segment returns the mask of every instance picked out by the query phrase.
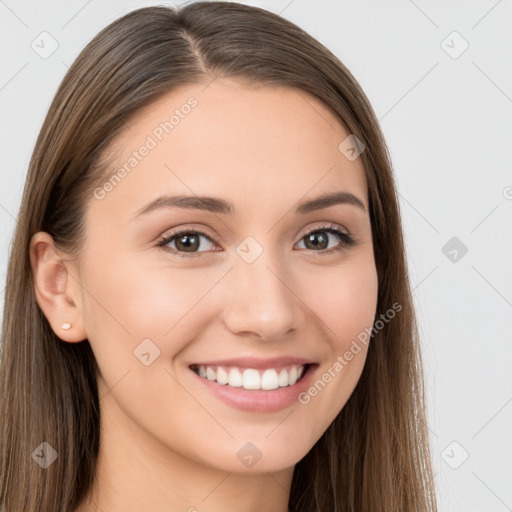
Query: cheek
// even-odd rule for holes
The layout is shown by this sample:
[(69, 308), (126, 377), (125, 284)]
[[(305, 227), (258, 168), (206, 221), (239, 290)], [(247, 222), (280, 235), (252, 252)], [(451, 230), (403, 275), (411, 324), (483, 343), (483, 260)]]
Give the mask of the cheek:
[[(196, 268), (177, 268), (175, 261), (172, 267), (163, 262), (153, 266), (134, 257), (126, 258), (119, 256), (116, 260), (102, 265), (91, 264), (85, 269), (83, 283), (87, 291), (84, 295), (84, 309), (89, 340), (93, 345), (106, 345), (103, 340), (108, 340), (108, 345), (112, 346), (112, 355), (117, 350), (131, 347), (132, 352), (145, 337), (154, 340), (160, 350), (171, 355), (183, 348), (177, 343), (169, 343), (179, 331), (179, 343), (185, 345), (188, 335), (192, 336), (197, 327), (198, 319), (195, 310), (201, 300), (222, 276), (225, 270), (204, 270)], [(98, 347), (102, 351), (107, 349), (103, 347)]]
[[(211, 270), (208, 275), (200, 276), (191, 269), (187, 271), (159, 266), (144, 266), (134, 258), (119, 258), (111, 265), (90, 265), (86, 272), (84, 286), (90, 293), (85, 294), (84, 306), (87, 334), (98, 364), (102, 378), (99, 383), (102, 395), (107, 393), (136, 419), (145, 410), (151, 418), (162, 413), (161, 394), (158, 390), (165, 390), (166, 404), (180, 403), (180, 408), (186, 407), (186, 396), (165, 371), (173, 359), (196, 334), (202, 320), (193, 308), (218, 279)], [(142, 353), (150, 353), (151, 363), (147, 366), (143, 363)], [(115, 387), (115, 394), (107, 391)]]
[(309, 278), (312, 284), (307, 303), (320, 319), (327, 346), (326, 355), (317, 371), (316, 380), (312, 381), (311, 386), (297, 399), (306, 412), (317, 418), (316, 422), (310, 424), (308, 434), (310, 438), (316, 439), (322, 435), (336, 417), (347, 402), (360, 379), (366, 359), (369, 338), (368, 334), (374, 322), (377, 304), (378, 278), (372, 257), (341, 265), (335, 270)]
[(307, 303), (321, 320), (325, 328), (325, 333), (331, 341), (332, 348), (339, 352), (343, 350), (362, 332), (373, 325), (377, 306), (378, 278), (373, 258), (355, 260), (335, 268), (331, 268), (329, 272), (318, 273), (308, 278), (307, 289)]

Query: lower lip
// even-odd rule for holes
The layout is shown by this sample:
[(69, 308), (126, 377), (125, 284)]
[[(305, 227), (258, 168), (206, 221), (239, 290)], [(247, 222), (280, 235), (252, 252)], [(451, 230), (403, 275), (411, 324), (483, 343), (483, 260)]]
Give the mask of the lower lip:
[(225, 403), (231, 406), (244, 411), (267, 413), (276, 412), (285, 409), (294, 403), (298, 402), (298, 395), (307, 389), (312, 378), (313, 371), (317, 365), (312, 363), (301, 379), (292, 385), (272, 390), (247, 390), (242, 387), (232, 387), (228, 385), (222, 385), (201, 377), (191, 370), (204, 387)]

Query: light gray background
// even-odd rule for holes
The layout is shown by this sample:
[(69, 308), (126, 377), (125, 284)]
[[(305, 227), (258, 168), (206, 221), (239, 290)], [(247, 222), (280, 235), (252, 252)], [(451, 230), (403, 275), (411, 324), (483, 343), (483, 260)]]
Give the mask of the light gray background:
[[(511, 171), (512, 155), (512, 3), (508, 1), (328, 1), (286, 0), (245, 2), (269, 9), (295, 22), (332, 50), (349, 67), (371, 100), (387, 139), (396, 173), (415, 303), (420, 323), (428, 394), (428, 410), (440, 511), (500, 512), (512, 509), (512, 343), (512, 176)], [(29, 160), (40, 126), (63, 74), (85, 44), (110, 22), (131, 10), (157, 2), (88, 1), (74, 0), (65, 2), (0, 0), (0, 179), (0, 282), (4, 287), (8, 253)], [(30, 45), (51, 49), (52, 37), (59, 47), (44, 59)], [(52, 36), (39, 35), (45, 30)], [(468, 253), (460, 251), (463, 243)]]

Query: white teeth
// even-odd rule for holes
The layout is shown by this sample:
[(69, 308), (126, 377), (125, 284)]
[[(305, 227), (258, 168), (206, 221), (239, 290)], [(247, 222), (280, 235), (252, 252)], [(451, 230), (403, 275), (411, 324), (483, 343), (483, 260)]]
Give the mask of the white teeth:
[(236, 368), (231, 368), (229, 372), (229, 380), (228, 382), (230, 386), (235, 387), (242, 387), (243, 381), (241, 372)]
[(216, 380), (217, 376), (215, 371), (211, 367), (207, 367), (206, 370), (206, 375), (207, 379), (212, 381)]
[(243, 373), (243, 387), (246, 389), (261, 389), (261, 379), (258, 371), (254, 369), (246, 369)]
[(217, 379), (216, 379), (218, 383), (223, 385), (228, 383), (229, 381), (229, 376), (227, 372), (221, 367), (218, 367), (217, 372)]
[(261, 380), (261, 388), (265, 390), (270, 390), (275, 389), (279, 387), (278, 382), (278, 376), (276, 370), (272, 369), (264, 370)]
[(250, 369), (240, 369), (235, 367), (205, 366), (200, 364), (196, 371), (200, 377), (216, 382), (221, 385), (228, 385), (232, 387), (242, 387), (248, 390), (273, 390), (282, 387), (294, 385), (303, 374), (305, 369), (304, 365), (292, 365), (289, 367), (278, 370), (271, 368), (264, 370)]
[(294, 365), (288, 373), (289, 386), (290, 385), (294, 385), (297, 380), (297, 369)]
[(288, 384), (288, 372), (284, 369), (280, 371), (278, 379), (278, 385), (281, 387), (287, 386)]

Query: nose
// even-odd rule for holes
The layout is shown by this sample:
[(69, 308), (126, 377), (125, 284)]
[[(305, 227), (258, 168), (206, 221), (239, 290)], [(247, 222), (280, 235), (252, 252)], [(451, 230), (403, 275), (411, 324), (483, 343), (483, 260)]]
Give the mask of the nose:
[(235, 266), (229, 274), (229, 282), (224, 284), (226, 297), (223, 309), (224, 322), (226, 327), (235, 335), (248, 337), (255, 336), (267, 341), (280, 339), (291, 332), (299, 330), (306, 320), (304, 299), (295, 290), (298, 286), (288, 266), (278, 263), (278, 258), (273, 256), (270, 251), (264, 251), (254, 262), (248, 263), (241, 259), (235, 262)]

